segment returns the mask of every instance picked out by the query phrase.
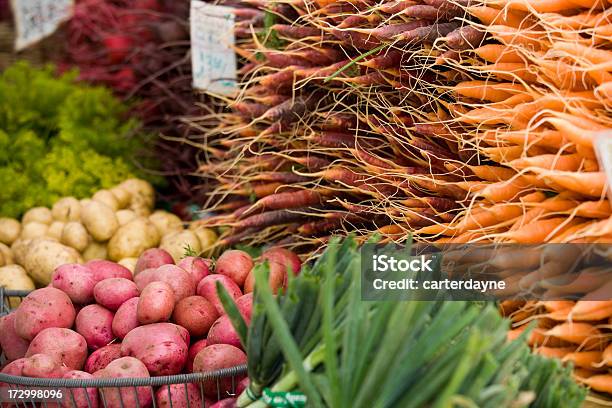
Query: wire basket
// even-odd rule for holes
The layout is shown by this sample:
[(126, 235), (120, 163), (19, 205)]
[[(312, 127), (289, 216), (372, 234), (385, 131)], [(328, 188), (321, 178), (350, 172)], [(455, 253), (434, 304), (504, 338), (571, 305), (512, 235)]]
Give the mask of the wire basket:
[[(134, 408), (159, 407), (156, 401), (156, 393), (166, 387), (169, 404), (164, 407), (186, 407), (191, 408), (204, 407), (204, 400), (217, 401), (236, 396), (239, 379), (248, 371), (245, 364), (213, 371), (143, 378), (70, 379), (31, 378), (0, 373), (0, 407), (23, 407), (31, 408), (40, 407), (93, 408), (97, 407), (110, 408)], [(9, 313), (30, 291), (10, 290), (0, 287), (0, 316)], [(201, 405), (194, 404), (194, 393), (198, 394)], [(87, 389), (96, 389), (97, 391), (91, 399)], [(6, 360), (2, 352), (0, 359), (3, 365)], [(170, 387), (177, 384), (180, 387)]]

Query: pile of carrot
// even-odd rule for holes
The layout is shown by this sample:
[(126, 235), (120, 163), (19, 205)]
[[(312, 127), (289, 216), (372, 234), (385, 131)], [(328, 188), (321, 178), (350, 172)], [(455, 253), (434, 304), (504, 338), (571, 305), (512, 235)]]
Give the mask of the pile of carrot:
[(206, 146), (207, 160), (199, 171), (214, 181), (208, 204), (224, 214), (210, 221), (228, 226), (223, 243), (281, 241), (294, 245), (318, 245), (334, 233), (352, 230), (365, 237), (377, 232), (390, 240), (401, 241), (411, 232), (419, 239), (442, 242), (469, 242), (477, 240), (524, 243), (597, 241), (612, 239), (612, 222), (606, 179), (596, 160), (593, 144), (599, 133), (611, 128), (609, 38), (601, 33), (609, 26), (607, 3), (595, 2), (553, 10), (533, 0), (455, 1), (440, 0), (342, 1), (276, 2), (266, 10), (263, 27), (236, 27), (237, 35), (254, 39), (236, 51), (250, 62), (242, 71), (244, 81), (240, 97), (231, 105), (232, 109), (208, 135), (221, 134), (221, 138), (210, 137)]
[(612, 301), (591, 301), (587, 300), (573, 301), (558, 300), (556, 301), (534, 301), (526, 302), (506, 301), (501, 304), (501, 309), (504, 315), (512, 320), (513, 328), (508, 334), (509, 339), (517, 339), (527, 328), (532, 329), (527, 338), (528, 343), (537, 354), (560, 359), (565, 362), (572, 363), (574, 367), (574, 378), (597, 392), (612, 394), (612, 338), (610, 329), (612, 328)]

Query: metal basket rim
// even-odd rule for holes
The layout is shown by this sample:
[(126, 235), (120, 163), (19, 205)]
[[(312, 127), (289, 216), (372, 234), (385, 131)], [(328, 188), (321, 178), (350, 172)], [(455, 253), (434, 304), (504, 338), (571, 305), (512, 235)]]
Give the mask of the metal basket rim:
[(112, 378), (80, 379), (46, 378), (36, 378), (11, 375), (0, 373), (0, 383), (33, 387), (68, 388), (80, 388), (133, 387), (157, 386), (201, 382), (207, 380), (217, 380), (247, 373), (247, 365), (243, 364), (235, 366), (212, 371), (164, 376), (148, 377)]

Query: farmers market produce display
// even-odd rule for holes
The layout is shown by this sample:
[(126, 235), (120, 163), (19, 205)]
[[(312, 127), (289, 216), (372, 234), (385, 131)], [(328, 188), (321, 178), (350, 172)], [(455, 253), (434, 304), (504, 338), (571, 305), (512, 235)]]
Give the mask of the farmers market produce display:
[(0, 217), (21, 217), (27, 209), (39, 206), (49, 207), (61, 197), (73, 196), (79, 199), (92, 195), (99, 189), (108, 188), (132, 176), (147, 177), (136, 165), (135, 159), (142, 158), (141, 164), (146, 163), (146, 156), (142, 151), (146, 137), (138, 133), (139, 125), (137, 121), (125, 117), (127, 107), (104, 88), (87, 86), (75, 83), (76, 74), (69, 73), (57, 78), (52, 68), (34, 69), (24, 63), (18, 63), (0, 74), (0, 182), (3, 187), (0, 193)]
[(604, 61), (611, 55), (609, 38), (601, 34), (608, 28), (609, 7), (603, 2), (566, 2), (544, 7), (528, 1), (455, 2), (428, 0), (424, 2), (402, 1), (314, 2), (270, 3), (265, 28), (255, 29), (259, 39), (255, 47), (242, 46), (238, 51), (252, 62), (252, 70), (245, 75), (239, 99), (231, 105), (234, 115), (227, 115), (218, 147), (223, 151), (204, 167), (201, 175), (219, 180), (217, 188), (210, 193), (210, 203), (225, 213), (214, 221), (232, 227), (222, 239), (255, 243), (277, 240), (309, 252), (337, 232), (355, 231), (366, 237), (376, 232), (390, 240), (403, 241), (411, 232), (420, 240), (463, 242), (477, 240), (512, 242), (569, 242), (610, 239), (610, 208), (605, 192), (605, 177), (594, 156), (593, 141), (598, 132), (610, 129), (609, 70)]
[[(334, 240), (312, 267), (303, 267), (299, 276), (289, 280), (287, 291), (275, 298), (266, 283), (266, 268), (255, 267), (256, 284), (249, 328), (240, 330), (241, 318), (239, 311), (226, 307), (247, 352), (249, 385), (236, 402), (237, 407), (266, 407), (270, 399), (290, 391), (303, 393), (309, 407), (412, 407), (435, 406), (498, 407), (580, 407), (587, 390), (572, 381), (570, 368), (562, 367), (561, 362), (532, 354), (523, 340), (506, 341), (507, 323), (492, 305), (483, 306), (464, 302), (411, 302), (361, 301), (360, 268), (360, 253), (354, 241), (349, 239), (341, 244)], [(228, 295), (225, 304), (230, 307), (231, 301)]]
[[(1, 371), (5, 374), (37, 378), (136, 378), (196, 372), (210, 372), (247, 363), (244, 349), (222, 305), (217, 288), (223, 286), (225, 296), (232, 301), (233, 308), (248, 324), (252, 311), (253, 267), (256, 262), (247, 253), (237, 250), (226, 251), (216, 261), (193, 256), (182, 257), (176, 263), (168, 251), (151, 247), (138, 258), (134, 271), (112, 261), (96, 259), (83, 264), (67, 263), (55, 269), (49, 286), (32, 291), (12, 312), (0, 318), (0, 346), (7, 363)], [(87, 406), (85, 392), (97, 407), (102, 398), (108, 407), (133, 406), (149, 407), (154, 397), (158, 407), (171, 403), (177, 407), (187, 407), (185, 397), (195, 406), (211, 406), (217, 398), (241, 392), (247, 384), (246, 376), (206, 381), (201, 384), (179, 384), (161, 387), (153, 391), (148, 387), (113, 389), (75, 389), (78, 406)], [(269, 287), (275, 291), (288, 285), (288, 273), (297, 274), (302, 266), (296, 255), (281, 248), (270, 248), (262, 253), (258, 262), (267, 261), (272, 272)], [(66, 393), (64, 404), (71, 407), (70, 394)]]
[[(48, 284), (56, 267), (66, 263), (80, 263), (97, 259), (110, 259), (134, 271), (138, 258), (146, 249), (159, 247), (170, 253), (170, 262), (179, 261), (188, 251), (198, 254), (212, 247), (216, 240), (216, 234), (213, 230), (192, 224), (186, 229), (184, 223), (177, 215), (161, 210), (154, 210), (155, 192), (151, 184), (141, 179), (129, 179), (108, 189), (99, 190), (89, 198), (79, 200), (74, 197), (64, 197), (55, 202), (52, 207), (34, 207), (25, 212), (20, 221), (12, 218), (0, 218), (0, 266), (9, 265), (0, 269), (22, 277), (24, 268), (36, 284), (43, 286)], [(32, 282), (26, 277), (22, 279), (11, 279), (0, 277), (9, 289), (31, 289)]]

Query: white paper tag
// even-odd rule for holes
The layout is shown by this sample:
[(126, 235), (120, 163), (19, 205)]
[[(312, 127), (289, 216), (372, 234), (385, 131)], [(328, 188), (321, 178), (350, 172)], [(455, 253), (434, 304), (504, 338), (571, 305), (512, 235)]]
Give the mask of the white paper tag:
[(599, 134), (597, 139), (595, 143), (595, 150), (597, 155), (601, 170), (605, 172), (607, 177), (608, 185), (608, 197), (611, 203), (612, 201), (612, 131), (604, 131)]
[(72, 17), (74, 10), (74, 0), (11, 0), (11, 4), (16, 28), (16, 32), (15, 49), (19, 51), (54, 33), (61, 24)]
[(236, 58), (233, 46), (235, 42), (234, 31), (234, 24), (235, 20), (234, 9), (230, 7), (213, 5), (197, 0), (192, 0), (190, 15), (191, 37), (191, 46), (193, 81), (194, 88), (222, 95), (232, 95), (237, 91), (236, 74)]

